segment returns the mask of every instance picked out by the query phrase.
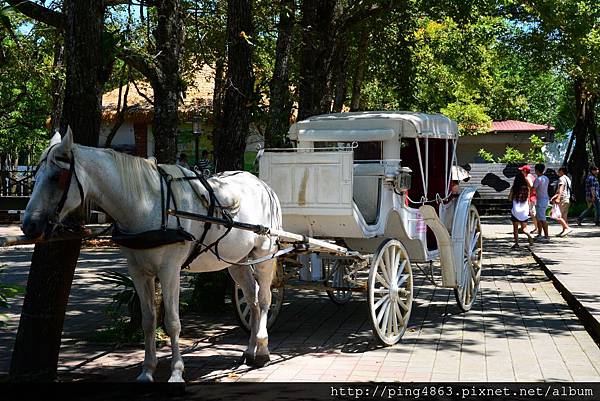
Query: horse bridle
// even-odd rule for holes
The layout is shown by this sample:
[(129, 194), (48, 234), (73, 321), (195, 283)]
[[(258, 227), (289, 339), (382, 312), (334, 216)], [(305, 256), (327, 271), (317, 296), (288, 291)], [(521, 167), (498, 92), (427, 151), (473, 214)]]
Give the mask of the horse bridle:
[[(57, 157), (56, 160), (66, 163), (69, 163), (69, 169), (60, 168), (60, 174), (58, 180), (59, 188), (63, 190), (62, 196), (53, 213), (48, 219), (48, 227), (44, 236), (49, 237), (53, 232), (56, 227), (64, 228), (70, 231), (75, 231), (80, 230), (83, 224), (67, 224), (60, 221), (60, 215), (65, 205), (72, 180), (74, 176), (77, 184), (80, 196), (81, 204), (82, 206), (84, 204), (85, 196), (84, 191), (75, 169), (74, 153), (71, 150), (71, 159)], [(47, 162), (47, 157), (40, 161), (36, 170), (40, 167), (42, 163)], [(49, 155), (52, 148), (52, 146), (48, 152)]]

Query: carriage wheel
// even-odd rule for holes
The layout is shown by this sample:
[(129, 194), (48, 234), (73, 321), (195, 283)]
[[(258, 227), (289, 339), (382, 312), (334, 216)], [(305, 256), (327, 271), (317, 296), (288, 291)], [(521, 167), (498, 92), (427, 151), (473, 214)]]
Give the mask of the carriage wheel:
[(471, 206), (468, 211), (465, 228), (465, 238), (463, 250), (462, 266), (458, 266), (462, 269), (462, 280), (454, 290), (455, 295), (459, 308), (465, 312), (470, 310), (476, 297), (479, 287), (481, 277), (482, 261), (482, 246), (481, 223), (479, 215), (475, 207)]
[(412, 309), (413, 295), (413, 275), (407, 251), (399, 241), (392, 239), (388, 239), (382, 243), (375, 253), (371, 264), (368, 281), (368, 303), (374, 335), (383, 345), (392, 345), (398, 342), (406, 330)]
[[(279, 260), (277, 263), (277, 278), (274, 279), (271, 288), (271, 304), (268, 314), (267, 329), (271, 328), (276, 320), (281, 309), (284, 299), (284, 288), (283, 283), (280, 278), (283, 277), (283, 265)], [(234, 284), (232, 300), (234, 305), (234, 311), (237, 319), (240, 325), (245, 331), (250, 332), (250, 308), (248, 304), (241, 288), (236, 282)]]
[[(349, 285), (348, 281), (343, 278), (350, 273), (351, 264), (346, 261), (338, 259), (331, 260), (329, 259), (323, 259), (324, 277), (331, 277), (325, 283), (325, 285), (335, 287), (348, 287)], [(335, 289), (331, 290), (326, 290), (327, 294), (331, 301), (338, 305), (343, 305), (349, 302), (352, 297), (352, 291), (341, 289)], [(334, 273), (330, 273), (332, 269)]]

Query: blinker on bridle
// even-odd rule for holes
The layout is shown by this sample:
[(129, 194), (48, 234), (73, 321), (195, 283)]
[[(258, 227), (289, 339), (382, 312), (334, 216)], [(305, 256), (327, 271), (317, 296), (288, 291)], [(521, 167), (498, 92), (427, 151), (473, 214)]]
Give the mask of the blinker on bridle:
[[(81, 205), (84, 204), (85, 195), (81, 183), (76, 174), (74, 156), (72, 151), (70, 160), (65, 157), (57, 157), (56, 160), (65, 163), (69, 163), (69, 169), (61, 168), (58, 179), (58, 186), (63, 192), (60, 200), (54, 212), (48, 219), (48, 227), (45, 236), (48, 237), (52, 234), (55, 228), (59, 226), (74, 231), (81, 228), (82, 224), (78, 225), (70, 225), (61, 223), (59, 217), (65, 205), (70, 187), (71, 182), (74, 176), (79, 190)], [(47, 156), (39, 163), (38, 168), (43, 163), (47, 161)], [(48, 152), (49, 154), (52, 148), (52, 146)]]

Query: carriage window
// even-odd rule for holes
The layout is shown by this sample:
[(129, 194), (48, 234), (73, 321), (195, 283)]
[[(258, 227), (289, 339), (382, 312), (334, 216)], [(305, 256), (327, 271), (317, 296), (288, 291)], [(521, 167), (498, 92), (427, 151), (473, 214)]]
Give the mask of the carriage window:
[(382, 160), (382, 142), (358, 142), (358, 147), (354, 149), (354, 160)]

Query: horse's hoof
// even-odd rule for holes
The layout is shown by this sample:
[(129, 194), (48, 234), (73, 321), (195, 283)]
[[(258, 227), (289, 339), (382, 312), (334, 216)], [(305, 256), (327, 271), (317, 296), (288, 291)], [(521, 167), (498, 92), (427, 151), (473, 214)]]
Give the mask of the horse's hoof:
[(136, 379), (137, 382), (146, 383), (154, 382), (153, 375), (147, 372), (142, 372)]
[(257, 355), (255, 358), (254, 363), (253, 365), (257, 367), (264, 367), (270, 360), (270, 359), (269, 355)]
[(253, 355), (247, 354), (245, 352), (242, 356), (240, 363), (243, 364), (250, 366), (254, 365), (255, 361), (255, 359)]
[(170, 383), (183, 383), (185, 382), (182, 375), (182, 372), (173, 372), (171, 376), (168, 381)]

